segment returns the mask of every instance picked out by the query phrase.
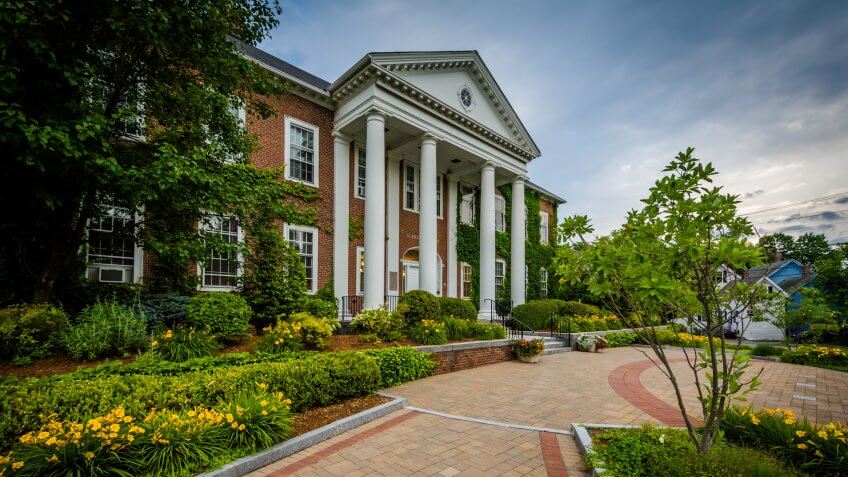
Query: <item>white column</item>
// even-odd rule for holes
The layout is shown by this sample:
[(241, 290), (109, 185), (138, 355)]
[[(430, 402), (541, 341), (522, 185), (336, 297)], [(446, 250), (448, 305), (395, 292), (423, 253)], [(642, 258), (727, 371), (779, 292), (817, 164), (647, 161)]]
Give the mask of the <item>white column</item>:
[(420, 191), (421, 197), (419, 215), (419, 266), (420, 288), (425, 291), (435, 294), (438, 280), (437, 237), (437, 192), (436, 139), (430, 135), (425, 135), (421, 142), (420, 179)]
[(526, 219), (525, 214), (525, 206), (524, 193), (525, 177), (517, 176), (512, 183), (511, 226), (511, 298), (514, 306), (525, 303), (525, 291), (526, 287), (525, 278), (525, 223)]
[(365, 258), (364, 309), (376, 308), (384, 304), (385, 266), (385, 139), (384, 131), (385, 125), (385, 116), (378, 112), (372, 112), (367, 115), (366, 144), (366, 188), (364, 238)]
[(386, 289), (388, 295), (399, 295), (399, 242), (400, 228), (399, 223), (401, 199), (400, 194), (400, 163), (396, 158), (388, 157), (387, 162), (387, 247), (386, 251), (387, 263), (387, 285)]
[(349, 198), (350, 142), (349, 138), (334, 130), (334, 193), (335, 197), (334, 205), (333, 246), (333, 274), (334, 294), (339, 304), (339, 311), (342, 312), (342, 297), (349, 295), (348, 278), (349, 256)]
[(458, 297), (457, 280), (457, 205), (458, 182), (455, 176), (447, 176), (447, 208), (448, 206), (447, 216), (447, 297)]
[(487, 162), (483, 167), (481, 173), (481, 195), (480, 202), (481, 206), (480, 217), (480, 275), (479, 279), (480, 285), (480, 313), (482, 319), (490, 319), (491, 303), (486, 301), (496, 299), (495, 272), (496, 248), (495, 243), (495, 167)]

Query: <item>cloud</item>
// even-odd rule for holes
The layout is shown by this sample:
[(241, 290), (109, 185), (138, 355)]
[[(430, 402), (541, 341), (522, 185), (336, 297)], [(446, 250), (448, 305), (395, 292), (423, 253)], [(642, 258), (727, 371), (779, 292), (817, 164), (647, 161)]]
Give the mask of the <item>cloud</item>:
[(766, 192), (762, 189), (757, 189), (756, 191), (750, 192), (745, 193), (744, 196), (746, 199), (749, 199), (765, 193)]
[(846, 197), (842, 197), (835, 199), (833, 203), (836, 204), (844, 204), (848, 203), (848, 196), (844, 196)]

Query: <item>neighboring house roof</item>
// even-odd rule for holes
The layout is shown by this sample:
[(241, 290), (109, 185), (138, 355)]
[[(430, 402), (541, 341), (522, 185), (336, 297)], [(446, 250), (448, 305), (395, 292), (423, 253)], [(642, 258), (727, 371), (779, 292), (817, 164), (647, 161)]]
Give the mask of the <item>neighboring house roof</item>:
[(805, 277), (795, 277), (784, 279), (777, 285), (788, 293), (790, 293), (804, 286), (813, 280), (814, 277), (810, 276)]
[(329, 95), (328, 89), (331, 83), (291, 64), (277, 57), (237, 39), (232, 39), (238, 46), (239, 50), (246, 56), (262, 64), (283, 76), (311, 87)]
[(553, 201), (554, 203), (559, 204), (563, 204), (567, 202), (565, 199), (551, 192), (532, 182), (527, 181), (526, 185), (530, 188), (536, 190)]
[(756, 267), (750, 268), (748, 271), (748, 275), (754, 282), (765, 276), (774, 274), (786, 266), (793, 263), (802, 268), (805, 266), (802, 263), (794, 259), (790, 259), (788, 260), (782, 260), (769, 263)]

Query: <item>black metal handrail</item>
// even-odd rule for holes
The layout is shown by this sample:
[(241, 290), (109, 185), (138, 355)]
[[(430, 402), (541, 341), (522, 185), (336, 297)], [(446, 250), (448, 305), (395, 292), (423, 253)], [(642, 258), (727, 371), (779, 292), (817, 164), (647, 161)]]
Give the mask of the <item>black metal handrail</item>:
[[(571, 330), (571, 320), (560, 316), (555, 313), (550, 315), (549, 328), (550, 336), (564, 342), (567, 346), (571, 346), (572, 333)], [(563, 325), (563, 321), (565, 321), (564, 327)]]
[(343, 296), (341, 301), (340, 316), (341, 321), (346, 321), (351, 320), (362, 311), (364, 302), (364, 297), (360, 295), (354, 295), (352, 296)]

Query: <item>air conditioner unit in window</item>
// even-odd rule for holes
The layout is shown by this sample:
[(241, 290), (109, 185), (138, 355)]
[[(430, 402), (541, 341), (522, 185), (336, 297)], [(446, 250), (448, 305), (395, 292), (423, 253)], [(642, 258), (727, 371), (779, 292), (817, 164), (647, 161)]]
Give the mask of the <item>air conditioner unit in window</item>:
[(92, 266), (88, 268), (86, 275), (89, 280), (107, 283), (132, 283), (132, 268), (109, 266), (100, 266)]

